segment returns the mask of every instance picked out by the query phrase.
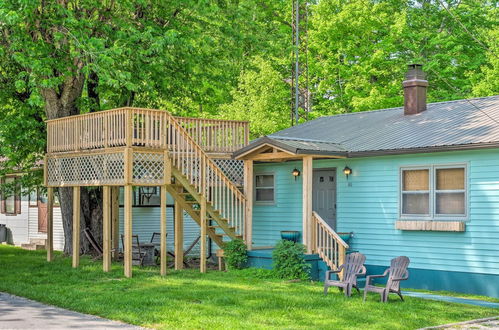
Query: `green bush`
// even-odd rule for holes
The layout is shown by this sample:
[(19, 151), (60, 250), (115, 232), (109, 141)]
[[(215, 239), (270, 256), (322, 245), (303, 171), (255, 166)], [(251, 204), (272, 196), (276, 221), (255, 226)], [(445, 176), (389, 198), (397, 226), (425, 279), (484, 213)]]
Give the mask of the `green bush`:
[(273, 251), (273, 268), (278, 278), (285, 279), (300, 279), (305, 280), (310, 278), (309, 269), (310, 271), (310, 264), (306, 263), (304, 256), (305, 250), (305, 245), (286, 240), (280, 240)]
[(247, 254), (246, 246), (244, 242), (240, 239), (236, 239), (226, 243), (224, 247), (224, 257), (226, 262), (229, 269), (241, 269), (245, 267), (248, 259)]

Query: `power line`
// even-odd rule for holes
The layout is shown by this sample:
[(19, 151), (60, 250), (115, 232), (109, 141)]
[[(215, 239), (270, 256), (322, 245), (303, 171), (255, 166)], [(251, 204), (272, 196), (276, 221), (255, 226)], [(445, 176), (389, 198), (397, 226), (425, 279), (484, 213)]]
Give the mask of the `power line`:
[(499, 124), (499, 121), (496, 120), (488, 114), (483, 110), (474, 104), (471, 100), (467, 99), (465, 95), (462, 92), (462, 91), (457, 88), (450, 83), (444, 78), (441, 76), (434, 70), (430, 68), (429, 71), (433, 74), (437, 76), (437, 78), (441, 80), (452, 89), (455, 91), (464, 98), (463, 100), (467, 102), (491, 120), (497, 124)]
[(497, 54), (496, 54), (486, 45), (480, 40), (472, 33), (469, 30), (462, 22), (458, 17), (451, 12), (449, 8), (444, 5), (443, 1), (439, 0), (437, 0), (437, 1), (442, 8), (456, 21), (471, 38), (485, 50), (490, 52), (492, 55), (497, 57)]

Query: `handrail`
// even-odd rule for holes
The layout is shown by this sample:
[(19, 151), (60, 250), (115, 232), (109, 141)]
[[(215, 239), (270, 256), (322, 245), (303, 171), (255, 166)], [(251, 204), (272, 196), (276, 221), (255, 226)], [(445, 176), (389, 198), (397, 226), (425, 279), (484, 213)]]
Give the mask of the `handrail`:
[(313, 248), (332, 270), (336, 270), (345, 261), (346, 251), (349, 247), (349, 246), (315, 211), (312, 214), (313, 242)]
[[(71, 152), (104, 148), (126, 146), (138, 146), (152, 148), (166, 148), (165, 144), (160, 142), (161, 136), (146, 136), (150, 124), (156, 124), (166, 111), (151, 109), (131, 108), (127, 107), (54, 119), (46, 121), (48, 134), (47, 147), (47, 153), (64, 152)], [(231, 153), (243, 147), (249, 143), (249, 122), (239, 121), (195, 118), (174, 117), (179, 123), (191, 136), (202, 149), (210, 153)], [(150, 114), (144, 122), (131, 128), (130, 120), (136, 111), (147, 110)], [(127, 134), (134, 137), (127, 141)], [(130, 128), (135, 132), (130, 132)]]
[(168, 151), (173, 165), (183, 174), (202, 196), (219, 212), (222, 217), (228, 220), (230, 226), (235, 228), (235, 233), (242, 236), (244, 227), (244, 213), (246, 202), (245, 196), (214, 162), (194, 139), (182, 126), (177, 119), (165, 111), (159, 113), (151, 110), (134, 108), (133, 115), (131, 121), (134, 133), (132, 137), (134, 145), (142, 145), (166, 147)]

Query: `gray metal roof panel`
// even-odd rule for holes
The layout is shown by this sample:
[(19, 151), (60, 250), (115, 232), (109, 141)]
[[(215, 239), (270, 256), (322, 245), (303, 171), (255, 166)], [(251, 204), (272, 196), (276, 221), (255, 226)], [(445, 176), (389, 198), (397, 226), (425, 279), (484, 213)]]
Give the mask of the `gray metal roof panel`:
[(427, 111), (418, 114), (405, 116), (402, 107), (371, 111), (353, 113), (324, 117), (272, 134), (269, 138), (278, 140), (287, 139), (298, 147), (297, 140), (321, 141), (311, 147), (316, 148), (327, 148), (333, 145), (349, 152), (357, 152), (438, 147), (499, 142), (499, 95), (489, 97), (427, 104)]

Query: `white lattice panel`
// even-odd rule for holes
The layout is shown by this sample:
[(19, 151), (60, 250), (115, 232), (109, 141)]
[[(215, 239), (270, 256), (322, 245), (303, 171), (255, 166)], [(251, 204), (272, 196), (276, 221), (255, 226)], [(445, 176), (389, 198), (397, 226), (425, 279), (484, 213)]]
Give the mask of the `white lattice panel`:
[(108, 154), (93, 154), (53, 158), (47, 159), (47, 180), (49, 186), (63, 186), (88, 185), (124, 184), (124, 157), (123, 153), (110, 153)]
[(242, 160), (228, 159), (213, 159), (214, 162), (235, 185), (239, 186), (243, 186), (244, 180), (244, 165)]
[(163, 183), (164, 169), (164, 155), (157, 153), (148, 153), (134, 152), (133, 157), (133, 184), (157, 184), (159, 185)]

